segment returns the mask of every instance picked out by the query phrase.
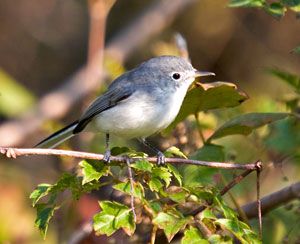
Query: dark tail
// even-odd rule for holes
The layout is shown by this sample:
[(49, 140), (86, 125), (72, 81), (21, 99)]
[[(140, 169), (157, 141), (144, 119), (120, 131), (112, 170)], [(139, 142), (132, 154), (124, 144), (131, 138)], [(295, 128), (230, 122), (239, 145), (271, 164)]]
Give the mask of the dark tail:
[(35, 147), (42, 148), (53, 148), (57, 146), (66, 140), (74, 136), (73, 129), (77, 126), (78, 122), (79, 121), (76, 121), (71, 124), (54, 133), (45, 139), (38, 143)]

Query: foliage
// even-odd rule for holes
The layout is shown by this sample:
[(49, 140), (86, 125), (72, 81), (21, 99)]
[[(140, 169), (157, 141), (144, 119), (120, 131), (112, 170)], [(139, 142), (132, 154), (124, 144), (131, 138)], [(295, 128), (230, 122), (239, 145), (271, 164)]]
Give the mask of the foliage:
[(297, 17), (299, 15), (300, 11), (300, 1), (298, 0), (279, 0), (275, 1), (259, 0), (230, 0), (229, 5), (231, 7), (254, 7), (263, 9), (269, 14), (276, 18), (280, 18), (284, 16), (288, 9), (296, 13)]

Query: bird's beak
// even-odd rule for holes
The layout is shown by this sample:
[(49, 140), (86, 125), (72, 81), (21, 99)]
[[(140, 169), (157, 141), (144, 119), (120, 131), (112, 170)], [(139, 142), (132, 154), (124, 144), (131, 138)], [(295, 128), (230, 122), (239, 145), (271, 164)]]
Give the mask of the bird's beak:
[(215, 76), (215, 73), (211, 72), (208, 72), (195, 70), (195, 77), (210, 76)]

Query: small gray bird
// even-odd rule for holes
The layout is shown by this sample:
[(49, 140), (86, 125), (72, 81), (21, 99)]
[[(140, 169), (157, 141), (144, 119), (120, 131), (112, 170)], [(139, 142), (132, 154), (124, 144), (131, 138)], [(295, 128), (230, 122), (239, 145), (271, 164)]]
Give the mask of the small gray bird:
[(196, 77), (215, 75), (214, 73), (197, 71), (187, 60), (179, 57), (171, 56), (160, 56), (149, 60), (143, 63), (134, 69), (125, 73), (112, 82), (105, 93), (93, 101), (78, 120), (53, 134), (39, 143), (36, 147), (51, 148), (55, 147), (76, 134), (83, 131), (101, 132), (106, 133), (106, 150), (104, 156), (104, 161), (109, 162), (110, 160), (109, 135), (112, 134), (129, 139), (134, 138), (138, 138), (147, 146), (151, 148), (156, 152), (158, 163), (163, 165), (164, 161), (164, 157), (163, 153), (151, 146), (145, 139), (147, 137), (164, 129), (174, 120), (178, 113), (188, 89)]

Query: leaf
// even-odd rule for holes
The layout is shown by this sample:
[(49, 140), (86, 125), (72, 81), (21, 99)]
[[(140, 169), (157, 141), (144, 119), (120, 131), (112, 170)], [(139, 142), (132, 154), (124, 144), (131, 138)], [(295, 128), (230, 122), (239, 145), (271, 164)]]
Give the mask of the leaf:
[(173, 122), (165, 129), (164, 133), (168, 133), (180, 122), (190, 115), (195, 114), (201, 111), (205, 111), (213, 109), (231, 107), (237, 106), (247, 99), (249, 97), (243, 93), (238, 91), (236, 86), (232, 83), (224, 82), (213, 82), (215, 83), (203, 84), (199, 84), (199, 86), (192, 88), (187, 94), (184, 100), (180, 110), (177, 116)]
[(297, 75), (286, 72), (275, 68), (267, 70), (273, 75), (290, 85), (296, 90), (296, 92), (300, 94), (300, 77)]
[(161, 212), (153, 219), (153, 223), (157, 225), (159, 228), (163, 230), (169, 242), (171, 241), (175, 234), (179, 232), (180, 230), (185, 228), (189, 221), (191, 221), (191, 217), (184, 217), (179, 215), (177, 211), (168, 211), (167, 213), (165, 212)]
[(131, 167), (141, 171), (147, 172), (151, 172), (153, 167), (153, 165), (148, 161), (144, 159), (142, 159), (137, 161), (133, 164), (131, 164)]
[(172, 176), (170, 172), (169, 172), (167, 168), (161, 166), (159, 167), (158, 168), (157, 166), (153, 168), (152, 173), (152, 177), (155, 177), (159, 179), (164, 181), (167, 187), (168, 187), (171, 181), (171, 176)]
[(131, 209), (124, 205), (116, 202), (104, 201), (99, 202), (102, 211), (93, 217), (93, 227), (97, 235), (98, 234), (105, 234), (108, 236), (112, 235), (115, 231), (121, 228), (129, 235), (133, 234), (135, 230), (135, 224), (133, 214)]
[(79, 164), (82, 170), (83, 178), (82, 183), (83, 185), (94, 180), (98, 181), (103, 175), (107, 175), (108, 173), (108, 167), (105, 163), (97, 161), (91, 160), (84, 160), (79, 163)]
[(233, 242), (232, 238), (229, 236), (223, 236), (216, 234), (211, 235), (208, 239), (209, 243), (212, 244), (232, 244)]
[(6, 116), (11, 117), (18, 116), (31, 107), (32, 107), (35, 101), (35, 98), (31, 92), (24, 87), (17, 81), (3, 70), (0, 67), (0, 114), (4, 114)]
[(174, 146), (173, 146), (169, 148), (164, 152), (164, 155), (167, 157), (171, 157), (176, 156), (187, 159), (187, 157), (184, 153), (180, 151), (180, 149)]
[(265, 3), (265, 0), (231, 0), (228, 5), (230, 7), (263, 7)]
[(35, 207), (36, 203), (42, 198), (47, 195), (48, 195), (50, 188), (51, 190), (52, 185), (51, 184), (47, 184), (45, 183), (43, 184), (39, 184), (35, 190), (31, 193), (29, 198), (32, 200), (32, 206)]
[(300, 54), (300, 46), (298, 46), (296, 47), (292, 50), (293, 53)]
[(182, 185), (182, 176), (179, 172), (176, 167), (171, 164), (168, 163), (167, 166), (168, 169), (173, 175), (179, 184), (181, 187)]
[(238, 220), (226, 219), (219, 219), (215, 221), (215, 223), (220, 225), (223, 229), (225, 229), (229, 231), (233, 234), (243, 243), (261, 243), (261, 242), (255, 234), (249, 228), (246, 224)]
[(279, 2), (274, 2), (268, 5), (265, 5), (265, 11), (274, 17), (278, 19), (279, 19), (284, 16), (285, 12), (287, 11), (286, 7)]
[(185, 231), (184, 234), (184, 235), (181, 241), (181, 244), (209, 244), (209, 242), (203, 238), (201, 234), (198, 230), (198, 229), (194, 227), (191, 227)]
[(247, 113), (249, 114), (244, 114), (236, 117), (222, 125), (219, 129), (216, 130), (213, 134), (207, 141), (208, 143), (212, 140), (230, 135), (235, 135), (237, 134), (246, 135), (250, 134), (253, 130), (264, 125), (286, 118), (292, 114), (289, 113)]
[(60, 207), (54, 206), (50, 206), (46, 204), (36, 204), (37, 216), (35, 222), (35, 226), (38, 227), (43, 238), (45, 239), (49, 224), (50, 219), (53, 217), (54, 211), (58, 209)]
[(157, 178), (156, 177), (152, 177), (148, 183), (150, 190), (153, 191), (159, 192), (162, 188), (163, 187), (163, 183)]
[(207, 208), (201, 212), (200, 215), (201, 220), (206, 219), (204, 218), (209, 219), (216, 220), (217, 218), (215, 214), (213, 213), (211, 209)]
[(169, 198), (173, 201), (179, 203), (184, 203), (186, 198), (188, 194), (188, 191), (186, 189), (180, 188), (182, 187), (171, 186), (166, 190), (166, 194), (167, 192)]
[[(199, 167), (195, 165), (188, 165), (183, 168), (183, 181), (185, 186), (189, 186), (190, 187), (208, 185), (206, 184), (212, 183), (212, 179), (213, 175), (217, 172), (217, 169), (205, 167)], [(191, 159), (214, 162), (220, 162), (224, 161), (225, 157), (224, 149), (222, 146), (218, 145), (210, 144), (206, 144), (201, 148), (196, 151), (196, 153), (191, 156)]]
[(237, 214), (234, 210), (229, 207), (228, 206), (220, 195), (215, 195), (214, 197), (214, 201), (215, 205), (219, 206), (219, 207), (222, 211), (224, 215), (227, 219), (233, 219), (237, 220)]
[[(115, 189), (125, 193), (131, 195), (131, 186), (130, 181), (126, 181), (128, 182), (122, 182), (115, 185), (112, 187)], [(136, 197), (140, 199), (143, 199), (145, 195), (143, 186), (139, 183), (138, 182), (134, 182), (133, 185), (133, 193), (134, 197)]]

